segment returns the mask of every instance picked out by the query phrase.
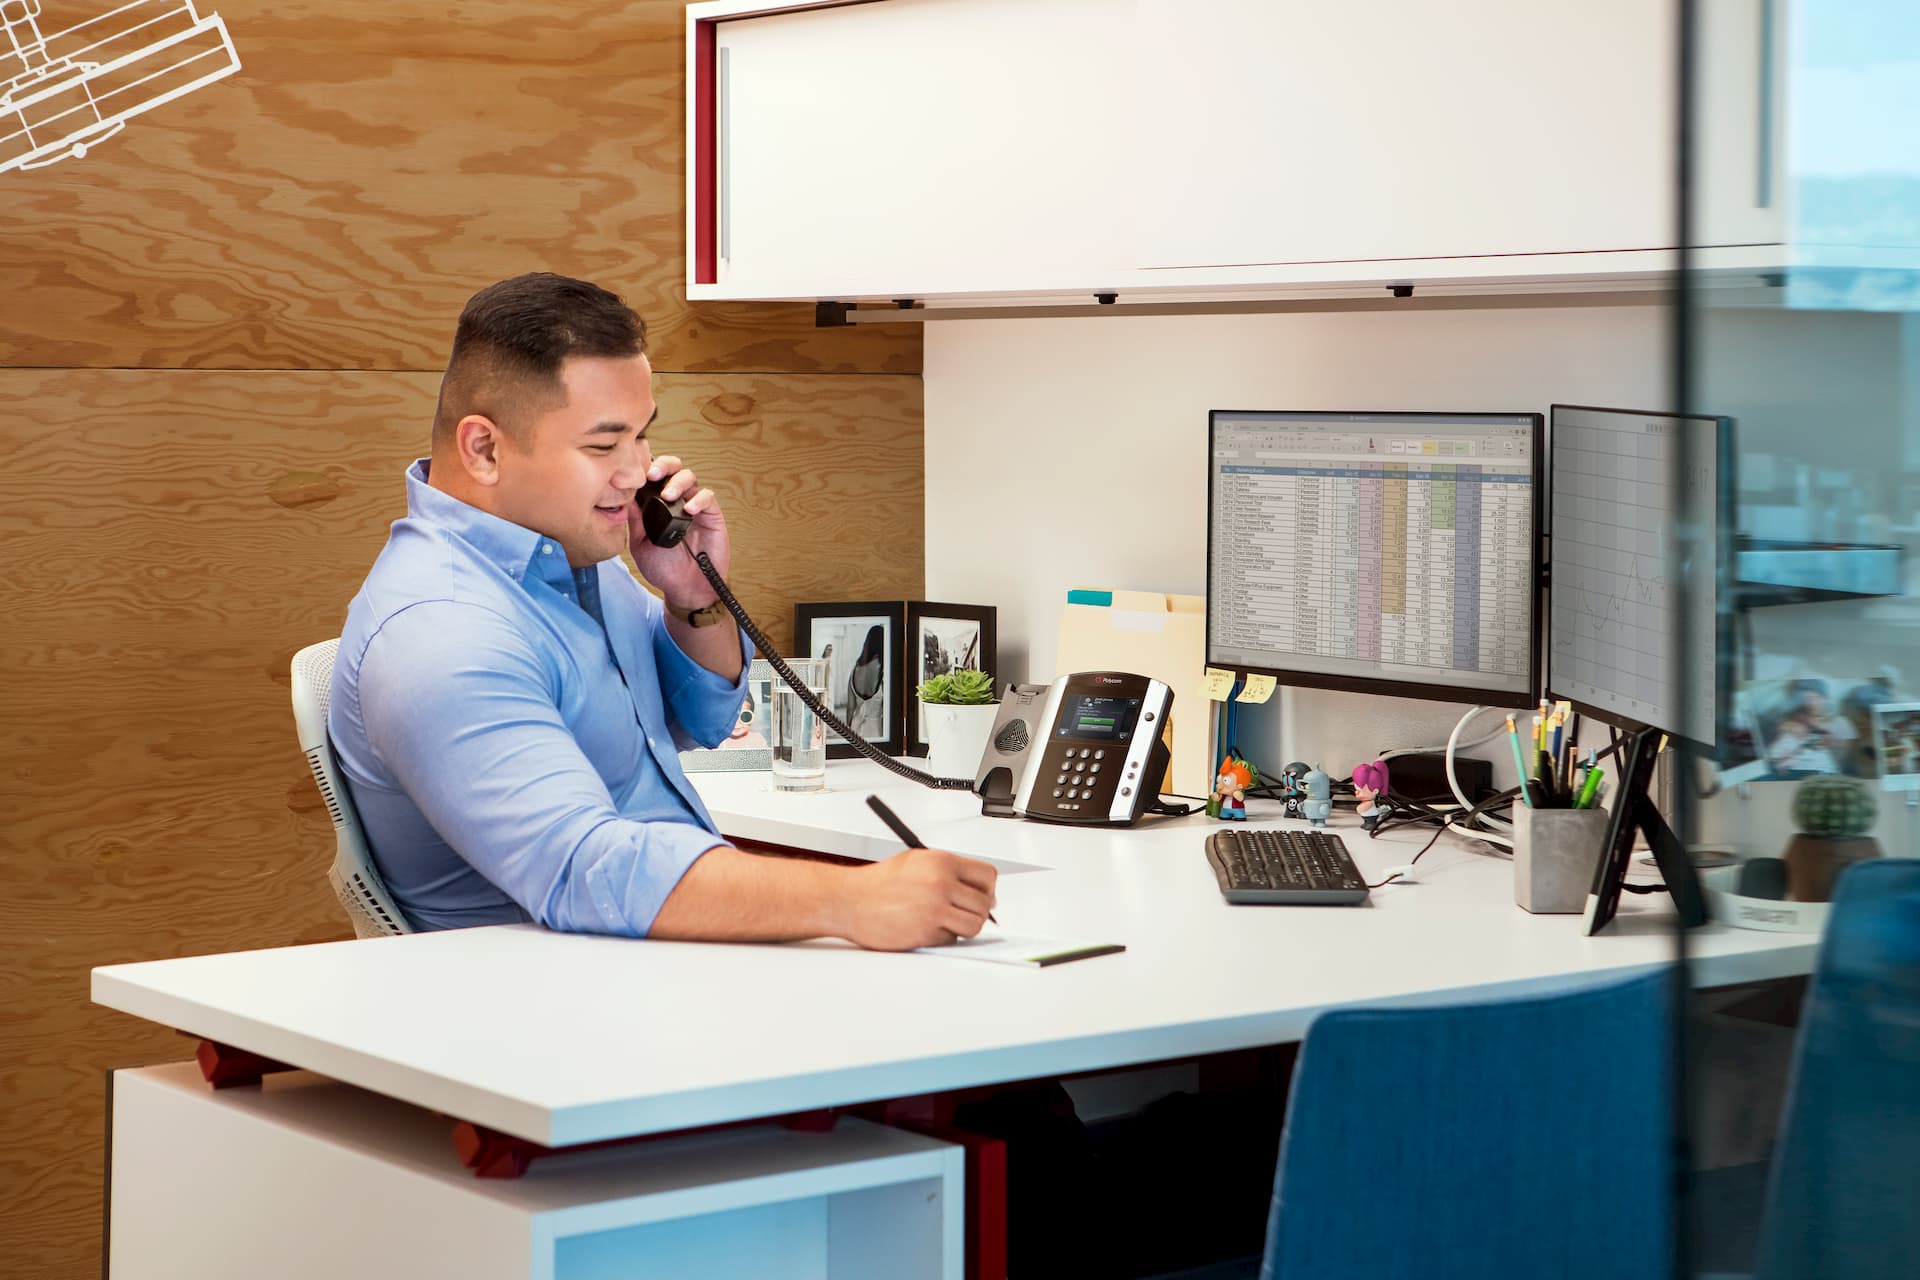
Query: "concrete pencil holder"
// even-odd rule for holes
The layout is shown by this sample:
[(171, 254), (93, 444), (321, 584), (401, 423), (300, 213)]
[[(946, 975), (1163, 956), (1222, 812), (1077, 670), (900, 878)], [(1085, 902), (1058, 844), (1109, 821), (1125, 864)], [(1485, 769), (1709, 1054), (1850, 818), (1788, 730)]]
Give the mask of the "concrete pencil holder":
[(1539, 809), (1523, 806), (1514, 809), (1514, 887), (1516, 904), (1532, 913), (1576, 913), (1584, 911), (1608, 825), (1609, 813), (1601, 809)]

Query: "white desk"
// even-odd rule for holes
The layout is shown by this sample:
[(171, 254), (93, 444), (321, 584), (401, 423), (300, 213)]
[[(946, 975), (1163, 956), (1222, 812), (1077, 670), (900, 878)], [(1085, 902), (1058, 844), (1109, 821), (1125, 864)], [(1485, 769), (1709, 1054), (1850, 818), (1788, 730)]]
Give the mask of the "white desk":
[[(1366, 908), (1236, 908), (1223, 903), (1201, 851), (1206, 819), (1157, 820), (1134, 830), (1074, 829), (979, 817), (972, 796), (923, 790), (863, 762), (834, 762), (826, 795), (776, 796), (761, 775), (696, 775), (723, 829), (736, 836), (858, 857), (884, 856), (896, 848), (861, 802), (875, 790), (929, 843), (1002, 862), (997, 916), (1009, 930), (1124, 942), (1126, 953), (1039, 971), (861, 951), (833, 942), (774, 947), (626, 941), (503, 927), (104, 967), (93, 971), (96, 1002), (539, 1143), (562, 1145), (1007, 1080), (1070, 1073), (1297, 1040), (1315, 1014), (1329, 1007), (1510, 993), (1629, 973), (1670, 958), (1669, 909), (1663, 898), (1628, 900), (1610, 936), (1586, 938), (1580, 916), (1530, 916), (1513, 906), (1509, 864), (1448, 835), (1420, 864), (1421, 883), (1378, 889)], [(1712, 926), (1691, 935), (1696, 984), (1714, 986), (1811, 972), (1816, 939)], [(1407, 861), (1426, 833), (1373, 840), (1339, 826), (1369, 877)]]

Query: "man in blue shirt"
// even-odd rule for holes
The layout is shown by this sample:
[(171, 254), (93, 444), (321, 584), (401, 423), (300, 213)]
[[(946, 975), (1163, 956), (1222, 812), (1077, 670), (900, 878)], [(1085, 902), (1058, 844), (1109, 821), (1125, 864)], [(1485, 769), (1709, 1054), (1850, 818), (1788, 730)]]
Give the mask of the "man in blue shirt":
[[(334, 671), (328, 733), (382, 874), (407, 919), (425, 930), (531, 920), (557, 930), (656, 937), (771, 941), (835, 935), (875, 949), (904, 949), (974, 936), (994, 902), (995, 868), (977, 860), (920, 848), (860, 869), (746, 854), (725, 844), (677, 761), (678, 746), (720, 742), (734, 725), (751, 650), (689, 554), (704, 550), (724, 576), (731, 551), (720, 503), (675, 456), (652, 457), (647, 432), (656, 414), (642, 321), (613, 294), (587, 283), (541, 272), (501, 282), (476, 293), (462, 312), (435, 416), (430, 455), (407, 470), (408, 508), (349, 608)], [(665, 497), (682, 498), (693, 521), (682, 548), (655, 548), (642, 532), (632, 495), (648, 479), (666, 479)], [(659, 600), (618, 559), (627, 550)]]

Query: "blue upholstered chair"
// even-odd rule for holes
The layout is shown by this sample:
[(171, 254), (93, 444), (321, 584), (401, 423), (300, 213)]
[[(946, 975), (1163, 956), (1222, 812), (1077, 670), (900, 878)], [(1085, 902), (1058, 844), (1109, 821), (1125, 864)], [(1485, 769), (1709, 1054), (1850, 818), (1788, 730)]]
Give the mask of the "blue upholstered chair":
[(1838, 884), (1816, 974), (1806, 999), (1760, 1243), (1758, 1275), (1764, 1280), (1834, 1277), (1862, 1280), (1920, 1275), (1920, 860), (1892, 859), (1857, 863)]
[(1568, 992), (1453, 1006), (1331, 1012), (1310, 1026), (1295, 1073), (1270, 1215), (1262, 1280), (1520, 1280), (1530, 1278), (1621, 1280), (1666, 1276), (1671, 1263), (1672, 1163), (1670, 973), (1657, 973)]

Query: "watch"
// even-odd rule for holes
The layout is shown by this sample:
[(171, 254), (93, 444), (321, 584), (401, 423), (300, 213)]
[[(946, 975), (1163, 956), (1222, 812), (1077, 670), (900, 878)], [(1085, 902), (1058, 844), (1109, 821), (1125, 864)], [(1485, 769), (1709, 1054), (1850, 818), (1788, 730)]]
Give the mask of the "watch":
[(729, 615), (724, 603), (716, 599), (708, 605), (690, 610), (683, 610), (663, 600), (663, 605), (669, 614), (690, 626), (696, 628), (718, 625), (726, 619)]

